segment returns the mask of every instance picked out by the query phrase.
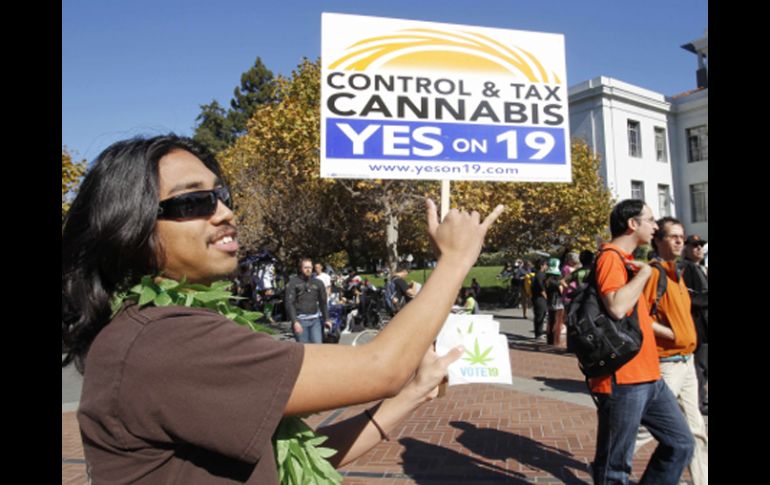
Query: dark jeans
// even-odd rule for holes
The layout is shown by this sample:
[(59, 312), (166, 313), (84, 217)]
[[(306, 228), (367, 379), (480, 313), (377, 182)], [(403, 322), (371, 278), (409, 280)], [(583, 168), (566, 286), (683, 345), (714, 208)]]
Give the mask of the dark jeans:
[[(303, 319), (299, 320), (303, 330), (303, 332), (298, 335), (294, 333), (295, 341), (302, 343), (323, 343), (323, 332), (321, 320), (320, 318), (312, 318), (310, 319)], [(292, 326), (292, 332), (293, 330), (293, 324)]]
[(545, 298), (541, 297), (533, 297), (534, 324), (534, 328), (535, 338), (538, 338), (545, 333), (544, 325), (547, 312), (547, 303)]
[(694, 447), (694, 439), (675, 397), (662, 379), (649, 383), (622, 385), (615, 384), (613, 377), (612, 395), (596, 394), (599, 402), (596, 452), (593, 465), (594, 483), (598, 485), (611, 484), (627, 484), (631, 472), (635, 443), (640, 423), (644, 425), (659, 443), (650, 460), (639, 484), (676, 485), (691, 459)]

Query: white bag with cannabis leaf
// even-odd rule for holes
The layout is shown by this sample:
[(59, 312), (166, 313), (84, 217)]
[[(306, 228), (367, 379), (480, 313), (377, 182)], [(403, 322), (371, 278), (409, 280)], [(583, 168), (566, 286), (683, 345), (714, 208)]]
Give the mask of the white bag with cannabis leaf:
[(499, 333), (499, 322), (493, 320), (491, 315), (462, 315), (450, 314), (437, 338), (436, 345), (436, 353), (440, 356), (445, 355), (449, 350), (458, 345), (463, 345), (465, 353), (461, 359), (451, 364), (448, 369), (448, 385), (454, 385), (472, 383), (491, 383), (512, 384), (512, 378), (507, 337)]

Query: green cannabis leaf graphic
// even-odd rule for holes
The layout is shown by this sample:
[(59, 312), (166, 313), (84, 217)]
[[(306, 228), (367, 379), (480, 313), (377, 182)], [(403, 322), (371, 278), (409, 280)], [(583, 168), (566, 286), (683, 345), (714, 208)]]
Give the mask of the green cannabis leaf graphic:
[(468, 361), (472, 365), (478, 364), (486, 367), (486, 363), (490, 361), (495, 360), (491, 357), (487, 357), (493, 348), (493, 346), (491, 346), (482, 353), (479, 347), (478, 338), (476, 338), (474, 344), (474, 352), (472, 353), (467, 350), (465, 352), (471, 358), (465, 357), (462, 359)]
[[(471, 321), (467, 330), (467, 335), (471, 335), (473, 332), (473, 321)], [(463, 332), (461, 328), (460, 327), (456, 327), (456, 330), (458, 334), (462, 336), (463, 334)]]

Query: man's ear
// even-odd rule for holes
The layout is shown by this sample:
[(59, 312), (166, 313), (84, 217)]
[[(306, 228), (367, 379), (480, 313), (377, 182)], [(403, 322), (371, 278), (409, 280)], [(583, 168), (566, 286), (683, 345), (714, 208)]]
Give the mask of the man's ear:
[(638, 229), (639, 225), (639, 223), (635, 217), (632, 217), (627, 220), (627, 231), (634, 232)]

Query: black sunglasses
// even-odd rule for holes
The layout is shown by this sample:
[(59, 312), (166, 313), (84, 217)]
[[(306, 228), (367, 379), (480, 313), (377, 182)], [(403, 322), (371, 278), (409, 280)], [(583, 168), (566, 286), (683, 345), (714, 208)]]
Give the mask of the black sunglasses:
[(193, 218), (208, 217), (212, 215), (216, 212), (218, 199), (220, 200), (229, 208), (233, 208), (230, 192), (226, 187), (219, 187), (212, 190), (198, 191), (185, 193), (159, 202), (157, 219), (188, 219)]

